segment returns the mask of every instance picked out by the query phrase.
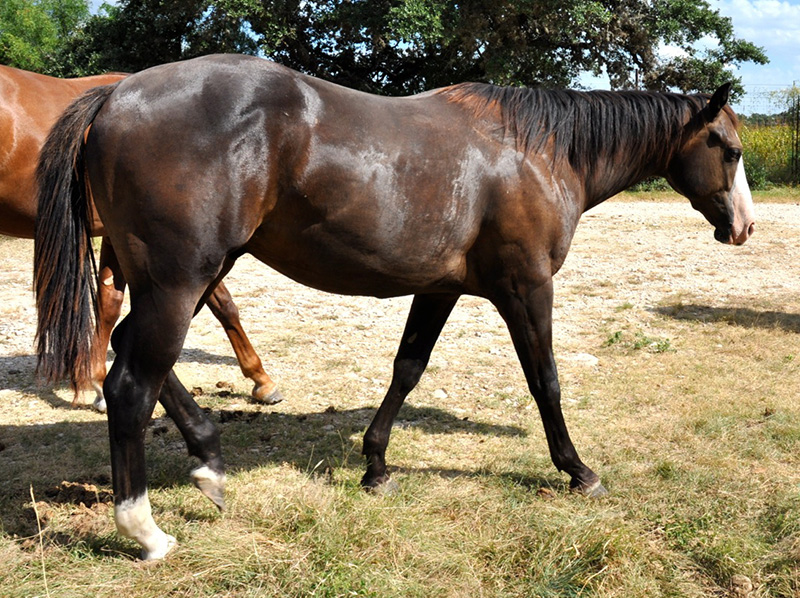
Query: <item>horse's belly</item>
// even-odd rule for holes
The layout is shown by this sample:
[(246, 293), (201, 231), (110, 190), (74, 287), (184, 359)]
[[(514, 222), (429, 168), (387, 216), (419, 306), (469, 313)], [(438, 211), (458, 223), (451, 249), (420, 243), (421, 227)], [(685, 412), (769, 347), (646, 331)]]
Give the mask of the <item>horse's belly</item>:
[(345, 235), (337, 235), (320, 231), (306, 230), (293, 235), (257, 234), (246, 247), (247, 251), (271, 267), (302, 284), (325, 291), (339, 294), (387, 297), (438, 291), (451, 291), (460, 287), (465, 275), (465, 260), (462, 252), (452, 249), (437, 249), (429, 244), (414, 243), (414, 238), (379, 245), (359, 243), (362, 239)]

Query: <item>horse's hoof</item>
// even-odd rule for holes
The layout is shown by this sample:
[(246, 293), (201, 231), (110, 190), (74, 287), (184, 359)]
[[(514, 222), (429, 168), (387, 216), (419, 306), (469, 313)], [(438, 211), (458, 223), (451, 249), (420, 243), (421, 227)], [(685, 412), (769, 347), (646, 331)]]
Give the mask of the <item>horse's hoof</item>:
[(107, 405), (105, 400), (102, 395), (97, 395), (91, 407), (96, 411), (102, 414), (107, 413)]
[(225, 511), (224, 489), (226, 477), (224, 473), (219, 473), (215, 472), (206, 465), (197, 468), (190, 473), (192, 481), (199, 490), (217, 506), (220, 511)]
[(148, 549), (143, 548), (140, 557), (142, 561), (155, 561), (163, 559), (177, 544), (176, 538), (163, 532), (163, 537), (156, 548)]
[(592, 499), (600, 498), (607, 495), (608, 493), (607, 489), (603, 486), (600, 480), (596, 479), (593, 483), (583, 485), (579, 483), (570, 486), (571, 491)]
[(400, 492), (400, 488), (397, 482), (387, 476), (383, 476), (376, 480), (366, 483), (362, 480), (362, 487), (368, 493), (380, 496), (395, 496)]
[(98, 382), (97, 380), (93, 380), (91, 384), (96, 396), (92, 405), (92, 408), (98, 412), (104, 414), (107, 412), (107, 407), (106, 402), (104, 396), (102, 382)]
[(262, 404), (269, 405), (274, 405), (283, 401), (284, 397), (277, 387), (270, 391), (268, 391), (262, 386), (256, 385), (253, 390), (252, 393), (254, 400)]

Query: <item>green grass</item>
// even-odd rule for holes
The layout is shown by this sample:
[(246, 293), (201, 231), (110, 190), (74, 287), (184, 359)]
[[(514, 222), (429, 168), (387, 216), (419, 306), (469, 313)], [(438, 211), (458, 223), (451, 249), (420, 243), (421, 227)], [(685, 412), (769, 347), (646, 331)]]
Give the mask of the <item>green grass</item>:
[(752, 188), (759, 189), (769, 188), (774, 185), (784, 184), (791, 181), (792, 130), (788, 125), (760, 126), (755, 127), (743, 125), (740, 130), (740, 135), (745, 148), (744, 162)]

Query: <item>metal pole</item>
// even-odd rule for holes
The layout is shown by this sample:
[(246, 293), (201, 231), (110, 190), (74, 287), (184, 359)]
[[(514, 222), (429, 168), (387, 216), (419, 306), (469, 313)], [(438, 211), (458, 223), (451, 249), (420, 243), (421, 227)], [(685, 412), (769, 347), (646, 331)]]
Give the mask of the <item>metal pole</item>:
[(800, 94), (797, 86), (797, 82), (793, 81), (792, 88), (790, 92), (791, 99), (790, 104), (790, 119), (792, 130), (792, 149), (791, 162), (792, 184), (796, 186), (800, 183)]

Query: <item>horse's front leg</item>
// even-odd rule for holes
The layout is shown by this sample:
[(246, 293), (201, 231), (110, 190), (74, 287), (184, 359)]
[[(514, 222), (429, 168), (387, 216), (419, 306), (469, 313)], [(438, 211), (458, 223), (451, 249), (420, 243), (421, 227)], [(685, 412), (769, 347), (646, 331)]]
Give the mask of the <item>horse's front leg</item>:
[(552, 279), (548, 279), (545, 283), (528, 285), (517, 280), (513, 288), (492, 300), (507, 324), (530, 390), (536, 401), (543, 423), (552, 461), (558, 470), (567, 472), (571, 477), (570, 488), (588, 496), (599, 496), (607, 493), (598, 476), (581, 461), (568, 433), (561, 408), (561, 395), (556, 366), (552, 351), (552, 318), (553, 290)]
[(390, 480), (387, 472), (385, 454), (388, 445), (392, 424), (409, 392), (417, 385), (427, 365), (431, 352), (440, 333), (458, 299), (458, 295), (416, 295), (413, 301), (399, 348), (394, 363), (393, 377), (386, 395), (364, 437), (362, 452), (367, 459), (367, 470), (362, 480), (362, 487), (368, 490), (391, 489), (387, 484)]

